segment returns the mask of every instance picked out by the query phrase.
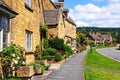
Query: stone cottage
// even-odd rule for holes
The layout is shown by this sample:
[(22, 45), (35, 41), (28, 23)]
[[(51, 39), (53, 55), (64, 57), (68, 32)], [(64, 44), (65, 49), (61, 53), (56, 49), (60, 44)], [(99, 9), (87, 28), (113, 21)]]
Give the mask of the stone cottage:
[(44, 22), (42, 5), (40, 4), (42, 4), (41, 0), (0, 0), (0, 50), (2, 50), (2, 48), (6, 45), (11, 43), (18, 44), (24, 48), (25, 48), (26, 54), (26, 63), (29, 63), (34, 61), (34, 55), (33, 53), (36, 47), (36, 46), (40, 44), (40, 35), (39, 28), (40, 24), (43, 24)]
[(72, 18), (68, 16), (69, 9), (65, 9), (64, 6), (64, 0), (57, 0), (59, 1), (55, 3), (51, 2), (51, 1), (52, 0), (47, 0), (52, 3), (51, 4), (49, 3), (50, 4), (48, 7), (47, 3), (48, 4), (47, 2), (45, 7), (44, 5), (44, 15), (45, 23), (48, 27), (48, 34), (49, 38), (53, 38), (57, 36), (58, 37), (64, 39), (65, 43), (70, 44), (74, 49), (76, 46), (76, 25), (72, 19), (70, 19)]

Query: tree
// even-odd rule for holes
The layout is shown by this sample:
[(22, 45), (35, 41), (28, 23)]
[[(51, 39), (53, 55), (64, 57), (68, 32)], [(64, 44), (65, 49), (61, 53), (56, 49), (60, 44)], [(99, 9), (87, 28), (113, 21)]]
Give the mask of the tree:
[(77, 37), (78, 43), (82, 46), (87, 45), (87, 41), (86, 36), (85, 34), (81, 32), (77, 32)]

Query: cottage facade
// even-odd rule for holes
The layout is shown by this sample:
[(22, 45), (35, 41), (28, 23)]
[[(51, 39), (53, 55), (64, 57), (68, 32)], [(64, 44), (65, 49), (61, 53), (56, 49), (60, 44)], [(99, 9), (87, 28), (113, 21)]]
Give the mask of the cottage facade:
[[(40, 35), (39, 28), (40, 24), (44, 23), (41, 1), (42, 0), (13, 0), (15, 1), (11, 0), (1, 0), (0, 2), (3, 4), (0, 4), (0, 12), (4, 14), (0, 14), (0, 17), (2, 17), (0, 22), (2, 22), (1, 24), (3, 25), (0, 32), (1, 34), (0, 40), (2, 47), (1, 45), (1, 50), (3, 47), (5, 42), (5, 44), (15, 43), (13, 44), (18, 44), (24, 48), (26, 52), (26, 63), (29, 63), (34, 61), (34, 55), (33, 53), (36, 47), (36, 46), (40, 44)], [(11, 17), (11, 13), (7, 14), (8, 9), (10, 9), (12, 13), (13, 10), (14, 12), (13, 16), (14, 15), (15, 15), (13, 19), (13, 17)], [(6, 33), (4, 31), (4, 23), (6, 27), (5, 28), (10, 30)], [(2, 6), (6, 8), (5, 9), (3, 8), (2, 7)]]
[[(48, 9), (48, 6), (45, 6), (44, 7), (44, 11), (45, 9), (44, 14), (45, 23), (48, 27), (48, 33), (49, 39), (52, 38), (56, 37), (56, 36), (60, 38), (64, 39), (64, 40), (66, 44), (70, 44), (72, 47), (76, 47), (76, 25), (73, 20), (69, 17), (68, 18), (68, 14), (69, 10), (68, 9), (64, 9), (64, 0), (57, 0), (59, 1), (53, 4), (53, 2), (50, 4), (54, 6), (52, 8), (50, 5)], [(47, 5), (47, 3), (45, 4)], [(67, 43), (68, 42), (70, 43)]]
[(56, 36), (65, 40), (65, 44), (69, 39), (71, 42), (71, 46), (73, 42), (75, 45), (76, 31), (76, 27), (75, 23), (71, 19), (67, 17), (68, 13), (64, 13), (63, 7), (64, 3), (64, 0), (59, 0), (59, 2), (58, 3), (54, 3), (50, 0), (0, 0), (0, 51), (2, 51), (2, 48), (6, 45), (13, 43), (14, 44), (18, 44), (25, 49), (26, 57), (26, 63), (29, 64), (30, 62), (34, 62), (35, 59), (34, 54), (34, 53), (36, 46), (42, 43), (40, 34), (39, 27), (41, 24), (46, 24), (48, 27), (48, 37), (51, 38), (56, 37)]

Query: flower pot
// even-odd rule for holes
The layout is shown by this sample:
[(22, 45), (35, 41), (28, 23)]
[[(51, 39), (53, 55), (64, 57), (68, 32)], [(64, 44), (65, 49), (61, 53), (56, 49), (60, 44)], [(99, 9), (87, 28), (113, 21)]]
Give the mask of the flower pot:
[(34, 67), (32, 66), (22, 66), (18, 68), (16, 72), (17, 73), (17, 77), (32, 77), (30, 76), (34, 75)]

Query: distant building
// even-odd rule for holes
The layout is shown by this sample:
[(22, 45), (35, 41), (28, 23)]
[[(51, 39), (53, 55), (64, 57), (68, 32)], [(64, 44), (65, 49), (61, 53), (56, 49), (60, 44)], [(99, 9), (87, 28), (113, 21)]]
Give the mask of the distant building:
[(111, 44), (112, 44), (112, 40), (113, 42), (111, 34), (101, 34), (97, 32), (96, 33), (94, 32), (90, 32), (88, 39), (88, 41), (91, 41), (95, 43), (96, 45), (101, 44), (105, 44), (105, 42), (107, 42)]

